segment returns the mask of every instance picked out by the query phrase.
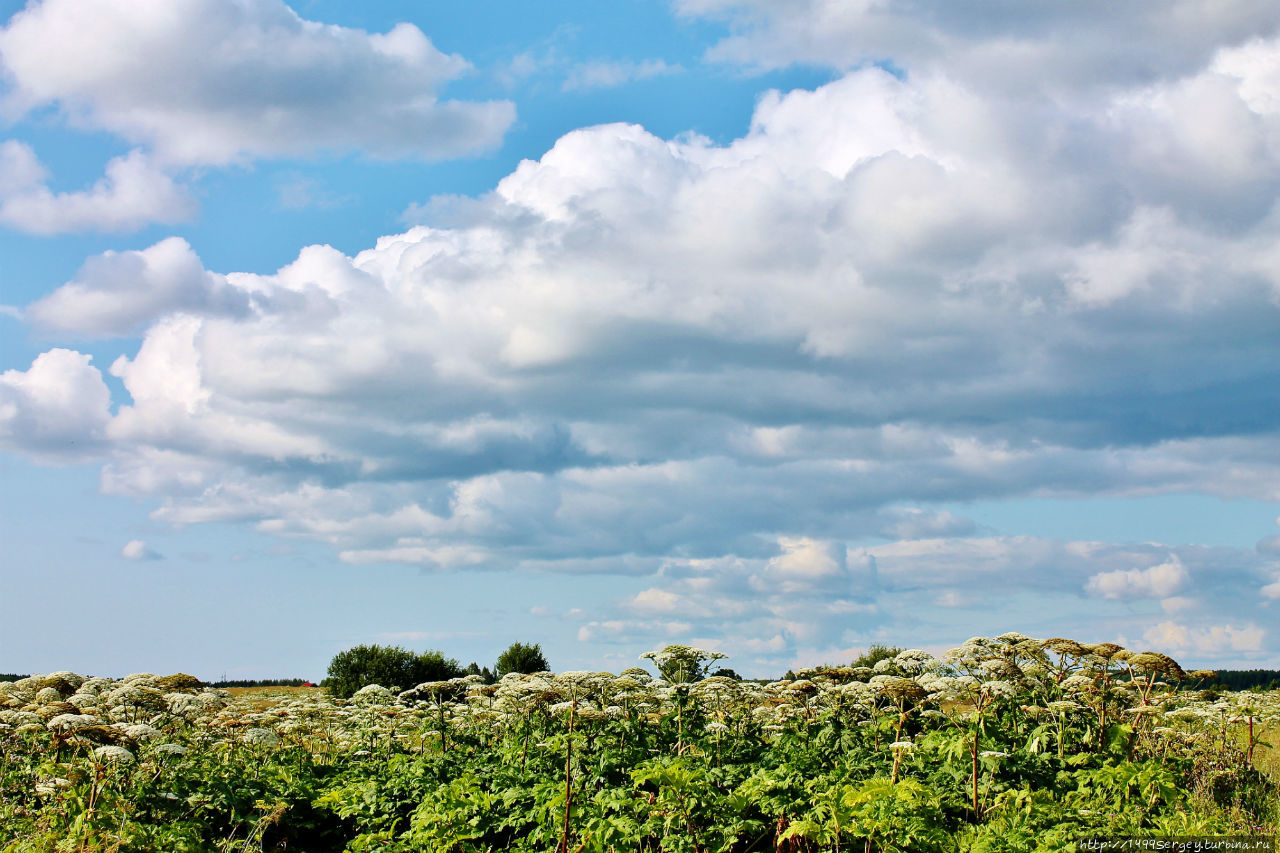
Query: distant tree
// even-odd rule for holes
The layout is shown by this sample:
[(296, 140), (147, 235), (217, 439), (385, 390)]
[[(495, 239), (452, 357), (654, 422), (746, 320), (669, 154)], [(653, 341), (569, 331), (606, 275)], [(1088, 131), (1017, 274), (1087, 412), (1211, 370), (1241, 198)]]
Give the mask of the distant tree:
[(737, 681), (743, 681), (742, 677), (733, 669), (725, 667), (720, 667), (709, 674), (715, 676), (727, 677)]
[(407, 689), (423, 682), (445, 680), (463, 675), (463, 671), (455, 659), (447, 658), (441, 652), (433, 650), (416, 653), (397, 646), (360, 645), (339, 653), (332, 659), (324, 685), (329, 688), (332, 695), (341, 698), (348, 698), (361, 688), (370, 684), (376, 684), (393, 689)]
[(879, 661), (893, 658), (904, 649), (897, 647), (892, 647), (877, 643), (871, 645), (866, 651), (852, 662), (851, 667), (874, 667)]
[(465, 671), (467, 675), (478, 675), (483, 678), (485, 684), (493, 684), (496, 680), (496, 678), (491, 670), (487, 667), (481, 667), (474, 661), (467, 666)]
[(549, 665), (542, 651), (540, 644), (527, 644), (515, 642), (500, 654), (496, 663), (496, 674), (498, 678), (510, 673), (529, 673), (549, 671)]
[(648, 652), (639, 657), (653, 661), (662, 678), (673, 684), (689, 684), (700, 680), (706, 676), (714, 663), (727, 657), (721, 653), (678, 644), (670, 644), (660, 650)]

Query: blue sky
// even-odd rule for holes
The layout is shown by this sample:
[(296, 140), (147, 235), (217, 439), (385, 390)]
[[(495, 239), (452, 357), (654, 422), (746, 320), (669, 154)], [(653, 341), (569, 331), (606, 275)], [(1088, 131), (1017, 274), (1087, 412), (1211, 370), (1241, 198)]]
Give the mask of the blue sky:
[(835, 3), (828, 0), (434, 4), (184, 0), (0, 2), (0, 551), (0, 671), (189, 671), (204, 677), (320, 676), (334, 652), (360, 642), (392, 642), (489, 664), (510, 641), (542, 642), (556, 668), (622, 668), (668, 641), (713, 646), (750, 675), (847, 658), (874, 641), (937, 649), (1008, 629), (1158, 649), (1197, 666), (1280, 666), (1280, 581), (1280, 400), (1280, 12), (1255, 3), (1091, 4)]

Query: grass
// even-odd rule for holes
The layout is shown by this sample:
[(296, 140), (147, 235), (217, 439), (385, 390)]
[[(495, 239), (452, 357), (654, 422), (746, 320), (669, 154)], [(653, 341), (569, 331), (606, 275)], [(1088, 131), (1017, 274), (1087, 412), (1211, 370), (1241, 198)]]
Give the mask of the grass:
[(304, 695), (308, 693), (325, 690), (325, 688), (317, 687), (291, 686), (270, 686), (266, 687), (239, 687), (221, 688), (226, 690), (234, 697), (265, 698)]
[(1260, 745), (1255, 749), (1254, 758), (1254, 766), (1273, 780), (1280, 784), (1280, 726), (1276, 726), (1262, 733), (1260, 739), (1262, 743), (1266, 744), (1271, 748), (1265, 748)]
[(261, 711), (271, 708), (284, 699), (299, 697), (312, 693), (317, 694), (327, 693), (327, 688), (294, 686), (268, 686), (266, 687), (239, 687), (223, 688), (234, 697), (250, 702), (254, 710)]

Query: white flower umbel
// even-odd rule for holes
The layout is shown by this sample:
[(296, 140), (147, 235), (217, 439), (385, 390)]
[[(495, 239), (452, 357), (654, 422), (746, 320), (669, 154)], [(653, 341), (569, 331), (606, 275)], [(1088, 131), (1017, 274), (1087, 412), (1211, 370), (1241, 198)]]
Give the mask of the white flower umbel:
[(241, 741), (247, 745), (258, 747), (272, 747), (277, 746), (280, 742), (279, 738), (272, 730), (261, 728), (249, 728), (241, 737)]
[(127, 765), (135, 762), (135, 756), (131, 751), (123, 747), (115, 746), (102, 746), (93, 750), (92, 754), (95, 761), (101, 764)]
[(375, 684), (369, 684), (357, 691), (351, 698), (353, 702), (372, 704), (391, 704), (395, 702), (395, 696), (388, 688)]
[(37, 782), (34, 787), (35, 792), (38, 796), (45, 797), (53, 796), (58, 790), (71, 787), (73, 782), (65, 778), (58, 777), (54, 777)]
[(153, 740), (159, 738), (161, 735), (160, 731), (148, 724), (136, 724), (125, 727), (124, 732), (129, 739), (139, 742)]

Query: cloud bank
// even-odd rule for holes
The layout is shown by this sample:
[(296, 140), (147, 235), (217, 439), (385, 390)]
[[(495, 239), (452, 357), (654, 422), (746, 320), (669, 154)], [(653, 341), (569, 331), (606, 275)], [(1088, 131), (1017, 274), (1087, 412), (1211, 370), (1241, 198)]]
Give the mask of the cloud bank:
[[(581, 639), (611, 644), (701, 636), (773, 662), (832, 655), (881, 632), (915, 629), (944, 643), (974, 620), (1044, 618), (1046, 601), (1076, 625), (1209, 657), (1263, 655), (1280, 641), (1266, 628), (1277, 571), (1273, 553), (974, 536), (975, 524), (934, 504), (1040, 496), (1193, 493), (1276, 501), (1280, 305), (1280, 90), (1272, 14), (1242, 3), (1208, 23), (1198, 3), (1160, 32), (1162, 62), (1085, 62), (1128, 49), (1126, 12), (1081, 45), (1081, 61), (1058, 67), (1085, 15), (1054, 5), (1010, 19), (1006, 32), (981, 37), (941, 6), (915, 25), (886, 6), (790, 4), (854, 32), (872, 24), (905, 72), (867, 64), (862, 41), (842, 47), (762, 4), (685, 2), (688, 13), (735, 15), (739, 30), (716, 55), (768, 66), (808, 55), (846, 70), (827, 86), (761, 97), (748, 133), (724, 146), (690, 135), (666, 141), (628, 123), (578, 129), (510, 174), (488, 196), (453, 204), (449, 220), (387, 236), (354, 257), (313, 245), (275, 274), (210, 272), (181, 240), (90, 259), (75, 279), (27, 310), (42, 326), (93, 336), (145, 331), (139, 351), (110, 365), (130, 399), (112, 410), (105, 394), (53, 394), (59, 383), (103, 383), (86, 356), (54, 349), (28, 370), (4, 373), (3, 441), (18, 451), (52, 453), (32, 424), (53, 412), (101, 456), (106, 491), (157, 499), (156, 518), (180, 524), (227, 520), (328, 542), (347, 563), (397, 562), (441, 570), (521, 569), (632, 575), (642, 587), (581, 626)], [(118, 125), (178, 159), (217, 161), (276, 143), (221, 144), (215, 119), (209, 148), (184, 147), (157, 124)], [(1037, 93), (981, 64), (995, 38), (1014, 69), (1041, 68), (1047, 75)], [(87, 98), (89, 121), (117, 122), (108, 102)], [(449, 67), (411, 35), (400, 35), (415, 57)], [(289, 38), (331, 39), (282, 17)]]

